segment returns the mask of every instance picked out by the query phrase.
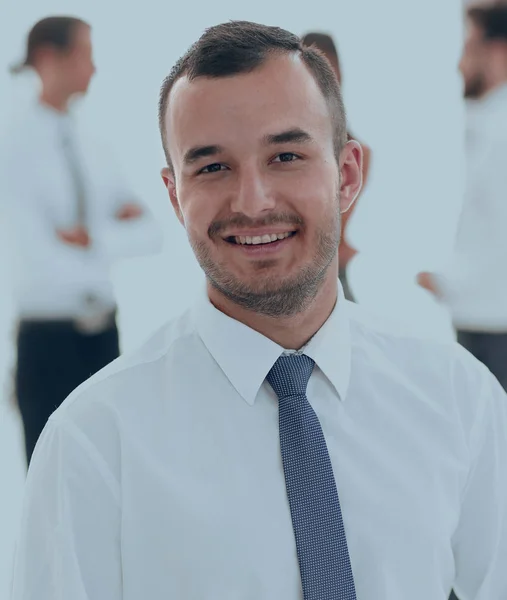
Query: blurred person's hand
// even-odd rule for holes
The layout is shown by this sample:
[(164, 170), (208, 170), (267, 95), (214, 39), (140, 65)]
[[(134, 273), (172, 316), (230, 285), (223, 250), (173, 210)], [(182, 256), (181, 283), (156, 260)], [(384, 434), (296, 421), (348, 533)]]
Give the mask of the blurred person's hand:
[(116, 214), (116, 218), (119, 220), (129, 220), (136, 219), (142, 216), (143, 210), (140, 206), (134, 203), (128, 203), (123, 205)]
[(428, 272), (422, 272), (417, 275), (417, 281), (418, 285), (429, 292), (436, 297), (439, 298), (442, 296), (435, 282), (433, 274)]
[(80, 226), (70, 229), (62, 230), (58, 230), (57, 233), (60, 240), (67, 244), (83, 248), (89, 248), (91, 241), (89, 235), (86, 229)]

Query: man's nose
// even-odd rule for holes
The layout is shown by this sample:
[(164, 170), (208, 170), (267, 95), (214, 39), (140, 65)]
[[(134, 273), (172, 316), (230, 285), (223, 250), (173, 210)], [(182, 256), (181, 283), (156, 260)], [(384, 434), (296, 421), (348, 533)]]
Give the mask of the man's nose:
[(255, 218), (260, 216), (265, 212), (273, 210), (275, 206), (274, 196), (271, 187), (266, 180), (260, 169), (254, 166), (242, 168), (238, 175), (237, 187), (231, 205), (233, 212), (244, 214), (251, 218)]

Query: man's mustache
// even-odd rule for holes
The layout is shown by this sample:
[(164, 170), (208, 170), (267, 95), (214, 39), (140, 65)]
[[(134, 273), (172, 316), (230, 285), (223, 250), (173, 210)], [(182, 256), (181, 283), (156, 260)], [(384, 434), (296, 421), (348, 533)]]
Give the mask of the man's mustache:
[(297, 215), (286, 213), (270, 214), (262, 219), (252, 219), (244, 215), (237, 215), (227, 219), (214, 221), (208, 228), (208, 234), (210, 238), (218, 236), (225, 231), (235, 228), (244, 228), (253, 229), (266, 227), (272, 225), (277, 225), (282, 224), (303, 227), (305, 222)]

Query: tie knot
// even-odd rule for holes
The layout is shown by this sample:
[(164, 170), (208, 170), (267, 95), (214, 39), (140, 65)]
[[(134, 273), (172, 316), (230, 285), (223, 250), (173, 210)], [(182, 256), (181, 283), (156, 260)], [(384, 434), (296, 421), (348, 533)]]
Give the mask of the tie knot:
[(282, 355), (276, 362), (270, 371), (267, 376), (267, 380), (275, 392), (279, 399), (299, 395), (306, 395), (307, 386), (315, 364), (311, 358), (303, 354), (294, 354), (290, 355)]

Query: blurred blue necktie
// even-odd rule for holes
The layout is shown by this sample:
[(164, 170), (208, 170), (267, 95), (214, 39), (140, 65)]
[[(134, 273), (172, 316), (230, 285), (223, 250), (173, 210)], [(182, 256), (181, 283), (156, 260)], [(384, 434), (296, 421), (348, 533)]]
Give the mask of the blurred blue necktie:
[(88, 224), (88, 216), (85, 177), (79, 157), (70, 123), (65, 120), (62, 124), (61, 136), (64, 158), (71, 177), (75, 198), (76, 226), (82, 227), (86, 229)]
[(320, 423), (306, 396), (307, 385), (314, 367), (314, 361), (302, 353), (280, 357), (266, 377), (279, 399), (279, 422), (281, 453), (300, 569), (304, 600), (357, 600), (336, 484), (325, 440)]

